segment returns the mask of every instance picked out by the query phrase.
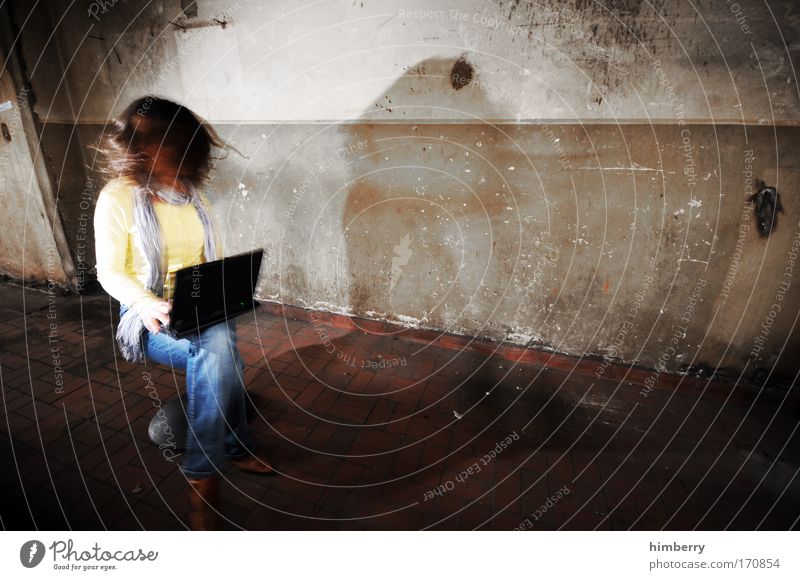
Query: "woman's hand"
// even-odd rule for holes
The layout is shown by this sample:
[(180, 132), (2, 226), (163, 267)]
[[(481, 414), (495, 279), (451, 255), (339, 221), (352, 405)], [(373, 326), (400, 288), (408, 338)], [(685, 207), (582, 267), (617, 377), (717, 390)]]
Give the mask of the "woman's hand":
[(171, 303), (162, 301), (158, 302), (148, 301), (141, 305), (136, 307), (137, 312), (139, 313), (147, 330), (153, 334), (157, 334), (160, 330), (160, 325), (167, 326), (169, 323), (169, 313), (171, 309)]

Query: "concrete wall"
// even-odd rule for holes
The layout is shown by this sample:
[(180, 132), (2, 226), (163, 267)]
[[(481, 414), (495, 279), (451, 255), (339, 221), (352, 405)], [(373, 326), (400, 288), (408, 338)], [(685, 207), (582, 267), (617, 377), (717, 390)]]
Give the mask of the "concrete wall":
[(40, 153), (36, 129), (30, 109), (32, 98), (29, 88), (20, 81), (22, 74), (15, 54), (8, 39), (9, 31), (2, 6), (0, 12), (4, 19), (0, 24), (0, 58), (4, 64), (0, 74), (0, 187), (0, 274), (17, 279), (49, 284), (51, 289), (70, 286), (73, 281), (74, 271), (50, 185), (48, 173)]
[[(680, 104), (685, 119), (701, 121), (770, 123), (797, 120), (798, 94), (792, 64), (800, 49), (797, 39), (800, 18), (792, 2), (706, 0), (690, 3), (673, 0), (595, 2), (591, 0), (405, 1), (354, 2), (322, 0), (301, 5), (291, 1), (199, 0), (194, 18), (181, 17), (181, 1), (102, 2), (56, 0), (50, 4), (58, 51), (67, 71), (64, 79), (44, 62), (40, 115), (53, 122), (101, 122), (133, 97), (151, 91), (182, 99), (203, 115), (217, 122), (236, 123), (343, 120), (365, 116), (394, 122), (452, 120), (463, 122), (473, 116), (518, 121), (530, 119), (624, 121), (676, 120)], [(441, 102), (443, 90), (416, 95), (414, 110), (386, 106), (385, 93), (399, 78), (430, 58), (452, 62), (465, 53), (473, 66), (473, 79), (483, 85), (488, 103), (460, 98), (454, 111)], [(49, 35), (26, 39), (38, 59)], [(660, 81), (667, 77), (679, 98), (671, 103)], [(59, 91), (62, 81), (70, 87), (71, 100)], [(16, 2), (21, 12), (29, 3)]]
[[(136, 96), (151, 92), (177, 98), (211, 120), (238, 151), (219, 162), (211, 184), (217, 215), (225, 224), (228, 252), (263, 246), (269, 251), (258, 293), (264, 299), (529, 344), (575, 354), (595, 354), (672, 371), (707, 367), (752, 373), (772, 368), (787, 377), (797, 366), (780, 353), (797, 345), (798, 284), (790, 263), (793, 240), (799, 239), (800, 210), (796, 207), (799, 94), (794, 65), (800, 49), (798, 16), (787, 3), (674, 2), (573, 2), (318, 2), (302, 6), (289, 2), (197, 2), (196, 13), (181, 14), (181, 2), (52, 2), (49, 12), (27, 13), (23, 3), (15, 3), (23, 40), (45, 146), (73, 253), (77, 253), (83, 203), (100, 184), (91, 173), (92, 155), (86, 149), (107, 119)], [(759, 177), (782, 190), (785, 208), (771, 237), (759, 238), (747, 200)], [(91, 246), (75, 261), (91, 261)], [(40, 34), (49, 21), (54, 36)]]

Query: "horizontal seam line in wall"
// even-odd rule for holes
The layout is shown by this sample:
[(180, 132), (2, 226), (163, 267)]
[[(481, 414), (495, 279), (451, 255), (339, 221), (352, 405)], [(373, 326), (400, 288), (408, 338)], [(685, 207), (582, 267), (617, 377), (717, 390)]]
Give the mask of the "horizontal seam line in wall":
[[(681, 120), (684, 125), (714, 125), (718, 126), (791, 127), (800, 126), (800, 120), (782, 120), (766, 123), (756, 121), (718, 120), (714, 121), (699, 119), (665, 119), (643, 120), (638, 119), (624, 120), (602, 119), (547, 119), (513, 120), (505, 119), (499, 120), (417, 119), (388, 120), (382, 119), (345, 119), (343, 120), (292, 120), (288, 121), (274, 120), (207, 120), (211, 125), (345, 125), (368, 124), (434, 125), (450, 124), (455, 125), (640, 125), (677, 125)], [(40, 121), (44, 124), (87, 125), (102, 125), (111, 120), (80, 120), (47, 119)]]

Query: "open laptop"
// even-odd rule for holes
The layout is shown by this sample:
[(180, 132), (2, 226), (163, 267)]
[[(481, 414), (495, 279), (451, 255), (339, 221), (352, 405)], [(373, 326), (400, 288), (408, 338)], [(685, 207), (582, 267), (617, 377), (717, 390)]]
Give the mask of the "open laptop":
[(258, 280), (264, 249), (257, 249), (252, 251), (181, 269), (176, 271), (170, 322), (163, 330), (170, 335), (178, 337), (248, 312), (259, 306), (258, 302), (253, 298)]

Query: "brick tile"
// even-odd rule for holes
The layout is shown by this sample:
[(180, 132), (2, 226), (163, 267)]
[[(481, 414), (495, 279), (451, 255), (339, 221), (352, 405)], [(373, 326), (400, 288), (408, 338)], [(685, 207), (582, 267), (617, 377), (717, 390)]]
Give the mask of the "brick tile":
[[(224, 486), (226, 529), (442, 529), (512, 529), (534, 513), (560, 485), (571, 490), (531, 526), (535, 529), (720, 529), (747, 529), (763, 520), (765, 529), (787, 529), (797, 517), (797, 481), (774, 503), (790, 480), (785, 469), (768, 469), (779, 453), (790, 465), (797, 457), (788, 441), (797, 420), (796, 405), (779, 408), (774, 396), (755, 398), (740, 388), (723, 408), (731, 386), (665, 375), (645, 398), (640, 385), (653, 373), (644, 368), (610, 365), (605, 379), (589, 378), (599, 361), (525, 349), (520, 346), (449, 335), (324, 313), (317, 322), (354, 361), (405, 358), (407, 365), (373, 369), (361, 368), (326, 352), (307, 309), (269, 304), (239, 326), (239, 346), (247, 363), (244, 380), (262, 415), (250, 425), (284, 476), (262, 479), (231, 472)], [(0, 287), (0, 359), (5, 405), (0, 410), (0, 438), (6, 471), (17, 473), (10, 454), (12, 444), (26, 488), (36, 497), (36, 522), (55, 522), (54, 529), (65, 525), (57, 502), (61, 500), (68, 520), (75, 528), (184, 529), (188, 510), (186, 481), (178, 467), (147, 441), (146, 428), (154, 409), (144, 389), (143, 371), (148, 370), (159, 398), (166, 401), (185, 385), (184, 373), (152, 365), (149, 369), (123, 361), (115, 352), (107, 321), (92, 328), (67, 318), (71, 298), (60, 299), (59, 345), (66, 376), (63, 393), (55, 390), (44, 314), (18, 315), (21, 290)], [(522, 437), (476, 473), (433, 501), (423, 501), (425, 492), (456, 476), (515, 429)], [(84, 311), (93, 308), (105, 317), (116, 304), (100, 295), (83, 297)], [(368, 515), (393, 511), (415, 501), (415, 507), (375, 518)], [(732, 480), (716, 507), (703, 515)], [(746, 494), (765, 478), (749, 502)], [(452, 410), (465, 414), (457, 422)]]

